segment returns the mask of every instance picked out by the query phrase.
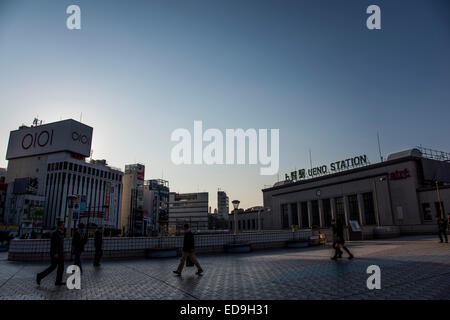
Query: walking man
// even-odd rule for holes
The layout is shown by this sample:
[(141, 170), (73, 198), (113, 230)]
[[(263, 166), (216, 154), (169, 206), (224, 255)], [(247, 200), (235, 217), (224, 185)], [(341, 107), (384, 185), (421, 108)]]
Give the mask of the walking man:
[(84, 227), (84, 224), (80, 223), (74, 233), (72, 241), (72, 251), (75, 256), (74, 260), (74, 264), (78, 266), (80, 268), (80, 272), (82, 273), (81, 254), (83, 253), (85, 245), (87, 242), (87, 236), (82, 235), (81, 231)]
[(342, 252), (341, 248), (345, 250), (349, 256), (348, 259), (353, 259), (354, 257), (353, 255), (345, 245), (344, 234), (344, 227), (342, 222), (340, 219), (337, 223), (336, 219), (334, 219), (330, 222), (332, 223), (333, 233), (333, 248), (335, 249), (335, 253), (333, 257), (331, 259), (335, 261), (337, 261), (337, 259), (342, 257)]
[(103, 252), (102, 248), (103, 240), (103, 228), (100, 226), (95, 233), (94, 241), (95, 249), (94, 266), (100, 266), (100, 260), (102, 256)]
[(440, 216), (442, 215), (436, 215), (438, 227), (438, 232), (440, 240), (440, 243), (443, 243), (443, 238), (445, 238), (445, 242), (448, 243), (447, 229), (448, 227), (448, 220), (442, 217)]
[(41, 273), (37, 274), (36, 281), (39, 286), (42, 279), (43, 279), (57, 268), (57, 273), (55, 285), (59, 286), (61, 285), (65, 285), (65, 282), (62, 281), (64, 269), (64, 222), (60, 221), (59, 220), (57, 230), (52, 234), (51, 239), (50, 255), (51, 259), (51, 265)]
[(177, 269), (178, 270), (172, 271), (176, 274), (180, 276), (183, 269), (185, 262), (188, 257), (196, 266), (198, 270), (197, 270), (196, 274), (198, 275), (202, 275), (203, 271), (203, 270), (200, 265), (195, 256), (194, 251), (195, 244), (194, 241), (194, 236), (190, 230), (189, 229), (189, 225), (185, 223), (184, 228), (185, 233), (184, 235), (184, 239), (182, 253), (182, 257), (179, 265)]

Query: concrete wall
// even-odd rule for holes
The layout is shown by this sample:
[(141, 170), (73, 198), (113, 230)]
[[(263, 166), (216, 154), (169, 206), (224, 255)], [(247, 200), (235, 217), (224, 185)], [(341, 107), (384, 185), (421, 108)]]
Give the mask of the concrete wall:
[[(288, 232), (279, 231), (275, 232), (253, 233), (243, 233), (236, 236), (230, 234), (214, 235), (196, 235), (195, 239), (196, 253), (202, 253), (223, 252), (225, 244), (233, 243), (233, 241), (248, 242), (252, 244), (252, 248), (257, 249), (283, 247), (287, 240), (308, 239), (311, 234), (311, 231)], [(145, 255), (145, 249), (152, 248), (160, 248), (175, 247), (181, 250), (183, 243), (183, 237), (140, 238), (105, 238), (103, 247), (105, 259), (136, 258), (143, 258)], [(50, 239), (40, 240), (13, 240), (10, 245), (8, 259), (11, 261), (49, 261)], [(93, 239), (90, 239), (86, 245), (83, 257), (87, 259), (93, 258), (95, 249)], [(65, 244), (66, 260), (70, 259), (71, 240), (66, 240)]]

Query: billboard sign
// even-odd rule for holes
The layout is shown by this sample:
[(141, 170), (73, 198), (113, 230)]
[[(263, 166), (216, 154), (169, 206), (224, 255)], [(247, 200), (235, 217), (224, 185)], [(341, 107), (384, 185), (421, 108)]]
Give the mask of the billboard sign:
[(82, 155), (86, 157), (90, 156), (93, 128), (71, 119), (32, 127), (26, 127), (15, 131), (11, 131), (9, 141), (6, 158), (8, 160), (18, 158), (58, 152), (67, 151)]
[(107, 182), (106, 185), (105, 206), (106, 204), (104, 219), (104, 221), (109, 221), (109, 218), (110, 208), (109, 208), (111, 200), (111, 190), (112, 190), (111, 186), (111, 182)]

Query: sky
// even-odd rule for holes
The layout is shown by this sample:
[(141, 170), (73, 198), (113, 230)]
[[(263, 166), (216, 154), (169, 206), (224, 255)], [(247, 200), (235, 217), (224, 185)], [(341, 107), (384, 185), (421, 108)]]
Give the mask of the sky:
[[(212, 209), (217, 207), (217, 189), (225, 190), (231, 199), (239, 199), (243, 208), (262, 204), (262, 189), (283, 178), (286, 172), (310, 167), (309, 149), (314, 167), (365, 153), (372, 164), (379, 161), (377, 137), (379, 131), (382, 156), (420, 145), (450, 152), (450, 4), (448, 0), (395, 1), (373, 0), (304, 0), (226, 0), (0, 0), (0, 167), (8, 166), (5, 158), (10, 131), (18, 128), (21, 124), (31, 125), (33, 118), (38, 117), (46, 123), (73, 118), (93, 127), (93, 158), (106, 159), (111, 166), (123, 168), (127, 164), (139, 162), (146, 165), (146, 179), (163, 178), (169, 181), (171, 191), (180, 192), (208, 191)], [(193, 132), (194, 120), (202, 120), (204, 129), (280, 129), (280, 175), (260, 176), (259, 165), (176, 165), (171, 162), (170, 153), (175, 144), (170, 139), (171, 133), (180, 127)], [(66, 8), (73, 3), (81, 7), (81, 30), (68, 30)], [(368, 30), (366, 8), (373, 3), (381, 8), (381, 30)]]

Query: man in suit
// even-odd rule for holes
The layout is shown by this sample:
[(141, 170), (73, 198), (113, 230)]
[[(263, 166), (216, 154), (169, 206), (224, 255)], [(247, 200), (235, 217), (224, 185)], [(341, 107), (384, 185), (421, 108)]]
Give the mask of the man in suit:
[(102, 256), (103, 252), (102, 248), (103, 238), (103, 228), (101, 227), (99, 227), (95, 233), (94, 243), (95, 247), (95, 253), (94, 262), (94, 266), (100, 266), (100, 260)]
[(177, 269), (178, 270), (172, 271), (176, 274), (180, 276), (183, 269), (185, 262), (188, 257), (196, 266), (198, 270), (197, 270), (196, 274), (198, 275), (202, 275), (203, 271), (203, 270), (200, 265), (195, 256), (194, 251), (195, 245), (194, 240), (194, 236), (190, 230), (189, 229), (189, 225), (185, 223), (184, 228), (185, 232), (182, 253), (182, 257), (179, 265)]
[(61, 285), (65, 285), (65, 282), (62, 281), (64, 269), (64, 222), (60, 221), (59, 220), (57, 230), (52, 234), (51, 241), (51, 246), (50, 251), (51, 265), (46, 269), (42, 272), (37, 274), (36, 281), (39, 286), (42, 279), (43, 279), (57, 268), (57, 273), (55, 285), (59, 286)]
[(448, 221), (445, 217), (441, 217), (441, 215), (436, 215), (437, 222), (438, 226), (438, 232), (440, 240), (440, 243), (443, 243), (443, 238), (445, 238), (445, 242), (448, 243), (447, 229), (448, 227)]
[(84, 224), (80, 223), (74, 233), (72, 241), (72, 251), (75, 256), (74, 260), (74, 264), (78, 266), (80, 268), (80, 272), (82, 273), (82, 269), (81, 256), (84, 250), (85, 244), (87, 243), (88, 239), (86, 234), (84, 235), (83, 236), (82, 231), (84, 228)]

